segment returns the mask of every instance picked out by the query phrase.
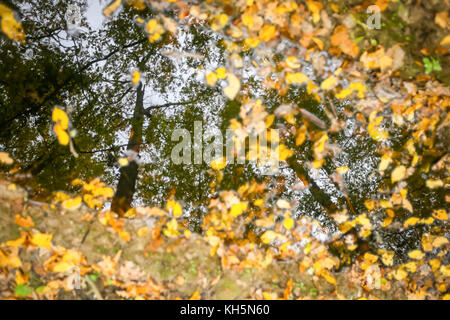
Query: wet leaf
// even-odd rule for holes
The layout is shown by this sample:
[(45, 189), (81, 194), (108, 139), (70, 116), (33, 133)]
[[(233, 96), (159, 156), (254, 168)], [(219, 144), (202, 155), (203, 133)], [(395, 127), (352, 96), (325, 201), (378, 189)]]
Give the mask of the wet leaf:
[(236, 96), (240, 89), (240, 81), (234, 74), (230, 73), (229, 72), (227, 78), (228, 82), (228, 86), (223, 89), (225, 95), (231, 100), (233, 100)]
[(170, 212), (176, 217), (181, 216), (182, 214), (182, 208), (180, 204), (174, 200), (171, 200), (167, 202), (166, 209)]

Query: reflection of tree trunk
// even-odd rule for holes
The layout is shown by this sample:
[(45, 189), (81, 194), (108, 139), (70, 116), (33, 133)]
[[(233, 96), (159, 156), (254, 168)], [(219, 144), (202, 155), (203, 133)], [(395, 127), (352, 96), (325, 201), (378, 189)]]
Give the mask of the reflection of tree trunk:
[(315, 182), (309, 175), (307, 171), (294, 157), (290, 157), (287, 161), (290, 166), (296, 173), (298, 175), (305, 177), (309, 184), (309, 190), (316, 201), (321, 204), (324, 209), (328, 212), (332, 212), (337, 206), (331, 200), (329, 195), (324, 192)]
[[(138, 165), (134, 159), (126, 166), (120, 168), (120, 176), (116, 192), (113, 198), (111, 208), (112, 211), (117, 213), (121, 216), (123, 216), (125, 212), (131, 208), (131, 203), (135, 192), (138, 173)], [(133, 152), (138, 153), (142, 142), (142, 136), (144, 116), (145, 111), (143, 105), (144, 92), (145, 90), (141, 82), (137, 89), (137, 97), (133, 117), (131, 121), (132, 127), (127, 147), (128, 152)]]

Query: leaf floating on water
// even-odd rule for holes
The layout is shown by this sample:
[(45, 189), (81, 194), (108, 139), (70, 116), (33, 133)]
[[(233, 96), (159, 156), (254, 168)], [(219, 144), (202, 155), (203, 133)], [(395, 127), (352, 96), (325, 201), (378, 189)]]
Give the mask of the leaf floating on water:
[(293, 69), (299, 68), (301, 66), (300, 61), (296, 58), (298, 57), (290, 56), (286, 58), (285, 61), (288, 67), (292, 68)]
[(1, 29), (10, 39), (24, 43), (25, 41), (25, 34), (23, 30), (22, 25), (14, 18), (14, 13), (11, 9), (4, 5), (0, 4)]
[(135, 86), (139, 83), (140, 79), (140, 74), (138, 70), (134, 70), (132, 75), (132, 79), (131, 79), (134, 86)]
[(448, 220), (448, 216), (446, 212), (446, 210), (442, 209), (438, 209), (440, 210), (434, 210), (432, 214), (433, 217), (437, 219), (445, 221), (446, 220)]
[(219, 171), (225, 168), (227, 164), (226, 162), (226, 158), (224, 157), (220, 158), (218, 158), (212, 161), (210, 165), (212, 169)]
[(243, 202), (240, 202), (236, 204), (233, 204), (230, 210), (230, 215), (233, 217), (237, 217), (240, 215), (247, 209), (248, 203), (247, 201)]
[(392, 183), (394, 183), (398, 181), (400, 181), (404, 179), (406, 174), (406, 167), (404, 166), (397, 166), (393, 171), (391, 175), (391, 179)]
[(425, 255), (422, 251), (418, 250), (414, 250), (410, 252), (409, 251), (408, 256), (411, 258), (417, 260), (421, 260)]
[(336, 171), (340, 174), (344, 174), (348, 172), (349, 171), (349, 167), (345, 166), (341, 166), (341, 167), (336, 168)]
[(182, 208), (180, 204), (177, 201), (173, 200), (169, 200), (166, 206), (167, 211), (172, 212), (172, 213), (175, 217), (183, 215), (182, 214)]
[(228, 86), (223, 89), (224, 93), (230, 100), (234, 100), (234, 99), (239, 91), (240, 89), (240, 81), (234, 74), (230, 73), (229, 73), (227, 78), (228, 82)]
[(227, 71), (224, 67), (220, 67), (216, 69), (216, 75), (218, 79), (225, 79), (227, 76)]
[(288, 239), (284, 236), (271, 230), (267, 230), (264, 234), (261, 235), (261, 239), (264, 244), (268, 244), (272, 242), (272, 241), (276, 239), (283, 242), (287, 240)]
[(103, 14), (108, 18), (110, 18), (113, 13), (119, 8), (122, 2), (122, 0), (115, 0), (108, 6), (103, 10)]
[(118, 161), (119, 165), (122, 167), (128, 166), (129, 162), (127, 158), (119, 158)]
[(328, 90), (335, 86), (337, 82), (338, 81), (336, 77), (332, 76), (330, 76), (321, 83), (321, 89), (326, 90)]
[(55, 124), (53, 130), (57, 137), (60, 144), (64, 146), (68, 145), (70, 139), (68, 133), (63, 129), (62, 128), (60, 124)]
[(58, 123), (60, 124), (61, 128), (61, 129), (65, 130), (69, 129), (68, 128), (69, 119), (66, 113), (61, 109), (57, 107), (53, 108), (52, 117), (53, 122)]
[(209, 86), (215, 86), (216, 83), (218, 79), (216, 73), (214, 72), (209, 72), (206, 76), (206, 81)]
[(431, 189), (435, 189), (443, 186), (444, 185), (442, 180), (438, 179), (428, 179), (426, 182), (426, 186)]
[(288, 230), (290, 230), (294, 225), (294, 220), (288, 215), (286, 215), (284, 220), (283, 222), (283, 226)]
[(303, 84), (309, 81), (309, 79), (305, 74), (298, 72), (296, 73), (287, 73), (285, 79), (288, 84)]

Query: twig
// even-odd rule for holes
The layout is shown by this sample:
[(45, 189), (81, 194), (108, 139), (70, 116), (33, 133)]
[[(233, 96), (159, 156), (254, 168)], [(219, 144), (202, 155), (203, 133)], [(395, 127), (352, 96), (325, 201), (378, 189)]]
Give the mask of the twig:
[(104, 300), (100, 292), (94, 282), (86, 275), (84, 278), (86, 281), (90, 286), (94, 294), (97, 298), (99, 300)]

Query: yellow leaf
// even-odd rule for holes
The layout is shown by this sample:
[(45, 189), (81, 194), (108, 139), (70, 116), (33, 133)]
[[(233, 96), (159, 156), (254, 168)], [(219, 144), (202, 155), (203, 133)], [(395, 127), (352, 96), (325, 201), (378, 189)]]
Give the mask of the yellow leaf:
[(36, 233), (33, 234), (31, 239), (31, 243), (36, 246), (45, 248), (50, 249), (51, 247), (52, 234), (36, 232)]
[(68, 128), (69, 119), (66, 113), (61, 109), (57, 107), (54, 107), (52, 114), (52, 121), (59, 124), (62, 130), (67, 130)]
[(227, 164), (226, 161), (226, 157), (221, 157), (223, 158), (218, 158), (212, 161), (210, 165), (213, 169), (218, 171), (221, 170), (225, 168)]
[(286, 58), (285, 61), (288, 67), (292, 68), (293, 69), (299, 68), (301, 66), (300, 61), (296, 58), (298, 57), (290, 56)]
[(275, 115), (274, 114), (267, 116), (267, 117), (265, 121), (266, 128), (268, 128), (273, 124), (275, 117)]
[(121, 167), (124, 167), (128, 165), (129, 163), (128, 159), (126, 158), (120, 158), (119, 157), (118, 162)]
[(20, 41), (23, 43), (25, 40), (25, 34), (21, 25), (14, 17), (14, 12), (9, 8), (2, 4), (0, 4), (1, 30), (11, 39), (16, 41)]
[(216, 69), (216, 75), (218, 79), (225, 79), (227, 75), (227, 72), (225, 68), (224, 67), (220, 67)]
[(288, 71), (285, 78), (287, 83), (290, 84), (294, 83), (295, 84), (301, 84), (305, 83), (309, 81), (309, 78), (304, 74), (299, 72), (295, 73), (289, 73)]
[(289, 230), (293, 227), (294, 223), (294, 221), (290, 216), (286, 215), (284, 220), (283, 223), (284, 227), (288, 230)]
[(436, 248), (449, 243), (449, 240), (446, 238), (442, 236), (439, 236), (433, 240), (432, 245), (432, 246)]
[(132, 219), (136, 217), (137, 211), (136, 213), (136, 208), (131, 208), (127, 210), (124, 215), (126, 218), (130, 218)]
[(79, 208), (81, 206), (82, 200), (81, 196), (74, 197), (76, 198), (65, 200), (62, 204), (63, 208), (67, 209), (68, 210), (75, 210)]
[(440, 260), (436, 259), (433, 259), (428, 262), (429, 263), (431, 267), (433, 272), (434, 272), (439, 269), (439, 268), (441, 264)]
[(446, 212), (446, 210), (442, 209), (438, 209), (440, 210), (434, 210), (432, 214), (433, 217), (440, 220), (448, 220), (448, 216)]
[[(369, 123), (368, 127), (368, 131), (373, 140), (380, 141), (385, 140), (389, 137), (389, 133), (385, 130), (384, 130), (374, 123)], [(378, 119), (383, 119), (383, 117), (379, 117)]]
[(118, 234), (121, 239), (126, 242), (129, 242), (131, 240), (131, 236), (129, 232), (125, 231), (119, 231)]
[(166, 228), (163, 231), (164, 235), (165, 235), (168, 237), (175, 237), (181, 234), (179, 232), (177, 229), (178, 229), (178, 224), (175, 218), (174, 217), (171, 221), (166, 224)]
[(255, 48), (259, 43), (259, 39), (257, 38), (248, 38), (244, 40), (244, 45), (249, 48)]
[(200, 300), (200, 296), (201, 297), (199, 292), (197, 291), (199, 290), (195, 291), (189, 299), (190, 300)]
[(382, 256), (381, 254), (381, 259), (383, 263), (387, 266), (392, 266), (393, 264), (394, 252), (390, 251), (385, 251), (387, 252), (383, 252)]
[(347, 221), (348, 222), (345, 222), (339, 225), (338, 230), (339, 228), (339, 231), (345, 234), (346, 233), (350, 230), (351, 230), (353, 226), (352, 223)]
[(278, 154), (280, 162), (281, 161), (283, 161), (293, 156), (294, 153), (295, 152), (287, 148), (284, 144), (280, 144), (277, 149), (278, 149)]
[(317, 45), (320, 50), (323, 50), (324, 48), (324, 44), (322, 40), (316, 37), (312, 37), (313, 42)]
[(408, 256), (411, 258), (416, 260), (420, 260), (426, 255), (420, 250), (414, 250), (410, 252), (409, 251)]
[(135, 84), (135, 86), (139, 83), (140, 79), (140, 74), (138, 70), (134, 70), (132, 76), (132, 82), (134, 86)]
[(30, 228), (34, 227), (34, 223), (31, 217), (29, 216), (28, 216), (25, 218), (22, 217), (18, 214), (16, 214), (15, 217), (14, 222), (18, 225), (24, 228)]
[(213, 86), (216, 84), (217, 80), (217, 75), (213, 72), (209, 72), (206, 76), (206, 81), (208, 85)]
[(10, 158), (8, 153), (4, 152), (0, 152), (0, 163), (5, 163), (3, 164), (9, 165), (13, 164), (14, 160)]
[(229, 73), (227, 78), (228, 82), (228, 86), (223, 89), (225, 95), (231, 100), (233, 100), (236, 96), (240, 89), (240, 81), (234, 74), (230, 73)]
[(350, 95), (352, 92), (352, 90), (347, 88), (342, 90), (337, 94), (336, 93), (336, 97), (339, 99), (343, 99)]
[(392, 161), (390, 154), (386, 154), (382, 156), (379, 166), (379, 171), (382, 171), (386, 170), (389, 165)]
[(320, 272), (320, 275), (328, 282), (334, 285), (337, 285), (336, 280), (326, 269), (322, 269)]
[(450, 35), (447, 35), (447, 37), (446, 35), (440, 43), (441, 46), (448, 45), (450, 44)]
[(404, 179), (406, 174), (406, 167), (402, 165), (403, 166), (397, 166), (393, 171), (391, 175), (391, 179), (392, 183), (394, 183), (398, 181), (400, 181)]
[(420, 221), (420, 219), (416, 217), (412, 217), (412, 218), (407, 219), (404, 224), (404, 228), (406, 228), (410, 226), (412, 226), (416, 224)]
[(336, 171), (341, 174), (344, 174), (348, 172), (349, 171), (349, 167), (345, 166), (341, 166), (341, 167), (336, 168)]
[(334, 87), (338, 80), (337, 79), (337, 78), (332, 75), (332, 76), (329, 77), (321, 83), (321, 89), (326, 90), (330, 89), (330, 88)]
[(182, 214), (182, 208), (180, 204), (174, 200), (169, 200), (166, 206), (167, 211), (172, 212), (172, 213), (175, 217), (183, 215)]
[(264, 244), (268, 244), (273, 241), (273, 240), (278, 239), (281, 241), (286, 240), (286, 237), (271, 230), (269, 230), (267, 231), (261, 235), (261, 239)]
[(16, 270), (15, 275), (15, 280), (16, 284), (20, 285), (27, 284), (29, 280), (29, 278), (28, 274), (24, 274), (22, 271), (18, 270)]
[(137, 233), (138, 237), (143, 237), (147, 235), (149, 231), (149, 227), (148, 226), (144, 226), (146, 227), (143, 227), (139, 229), (138, 229)]
[(276, 35), (277, 34), (277, 30), (275, 26), (271, 25), (264, 25), (262, 29), (260, 30), (258, 38), (262, 41), (265, 42), (272, 40)]
[(350, 84), (349, 87), (351, 90), (358, 91), (357, 97), (361, 99), (363, 99), (365, 96), (365, 92), (367, 91), (367, 87), (361, 82), (354, 82)]
[(74, 265), (65, 261), (61, 261), (54, 265), (52, 271), (55, 272), (62, 272), (60, 273), (68, 272)]
[(65, 146), (69, 144), (69, 140), (70, 140), (69, 136), (67, 132), (61, 128), (60, 124), (55, 124), (53, 128), (58, 140), (61, 145)]
[(230, 210), (230, 214), (232, 217), (236, 217), (242, 214), (242, 212), (246, 210), (248, 205), (248, 202), (246, 201), (244, 202), (240, 202), (232, 205), (231, 209)]
[(392, 272), (392, 273), (394, 277), (396, 280), (400, 281), (406, 278), (408, 274), (405, 270), (401, 269), (399, 269)]
[(421, 221), (419, 222), (425, 224), (429, 225), (433, 223), (434, 221), (435, 220), (431, 217), (428, 218), (419, 220)]
[(439, 179), (435, 180), (436, 179), (428, 179), (426, 182), (426, 186), (431, 189), (433, 189), (438, 188), (443, 186), (443, 181)]
[(302, 126), (299, 130), (298, 128), (296, 139), (296, 146), (299, 146), (303, 144), (306, 139), (306, 136), (307, 130), (306, 126)]

